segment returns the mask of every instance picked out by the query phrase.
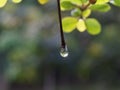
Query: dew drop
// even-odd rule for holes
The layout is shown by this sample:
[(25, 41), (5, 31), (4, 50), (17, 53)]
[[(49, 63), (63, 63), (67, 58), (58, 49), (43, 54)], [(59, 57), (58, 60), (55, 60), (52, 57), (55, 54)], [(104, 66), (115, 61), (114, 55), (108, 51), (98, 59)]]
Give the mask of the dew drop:
[(69, 54), (67, 46), (63, 47), (61, 47), (60, 51), (60, 55), (63, 57), (68, 57)]

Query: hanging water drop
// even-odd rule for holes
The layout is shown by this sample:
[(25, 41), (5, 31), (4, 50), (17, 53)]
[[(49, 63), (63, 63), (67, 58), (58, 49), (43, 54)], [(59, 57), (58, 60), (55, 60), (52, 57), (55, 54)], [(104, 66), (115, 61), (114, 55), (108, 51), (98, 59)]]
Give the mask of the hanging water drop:
[(68, 57), (69, 54), (67, 46), (63, 47), (61, 47), (60, 54), (62, 57)]
[(58, 6), (58, 14), (59, 18), (60, 30), (61, 42), (61, 46), (62, 46), (60, 50), (60, 55), (63, 57), (68, 57), (68, 53), (69, 55), (67, 47), (65, 43), (64, 35), (62, 25), (62, 18), (60, 4), (60, 0), (57, 0)]

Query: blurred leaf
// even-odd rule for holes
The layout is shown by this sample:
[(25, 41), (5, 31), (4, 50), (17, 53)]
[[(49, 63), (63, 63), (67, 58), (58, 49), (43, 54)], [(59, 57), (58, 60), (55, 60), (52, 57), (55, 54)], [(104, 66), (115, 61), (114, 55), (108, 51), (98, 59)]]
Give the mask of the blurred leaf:
[(79, 0), (83, 3), (85, 3), (89, 0)]
[(75, 9), (71, 11), (71, 15), (77, 17), (79, 17), (81, 14), (81, 10), (77, 8), (75, 8)]
[(78, 5), (82, 5), (82, 4), (81, 0), (61, 0), (61, 3), (65, 1), (69, 1), (73, 4)]
[(42, 4), (42, 5), (47, 3), (49, 1), (47, 0), (38, 0), (39, 3)]
[(61, 6), (62, 10), (70, 10), (74, 8), (75, 6), (69, 1), (63, 1), (65, 2), (61, 2)]
[(84, 20), (83, 19), (79, 19), (78, 23), (77, 24), (77, 28), (80, 32), (84, 32), (86, 30), (86, 26)]
[(101, 4), (103, 5), (93, 5), (89, 8), (96, 11), (105, 12), (109, 11), (111, 9), (110, 5), (106, 4)]
[(108, 0), (96, 0), (98, 1), (94, 4), (104, 4), (110, 1)]
[(7, 1), (8, 0), (0, 0), (0, 8), (4, 7), (6, 5)]
[(21, 0), (12, 0), (12, 2), (17, 3), (19, 3), (23, 1)]
[(101, 31), (101, 26), (99, 22), (95, 19), (91, 18), (87, 19), (85, 21), (88, 33), (92, 35), (96, 35), (100, 33)]

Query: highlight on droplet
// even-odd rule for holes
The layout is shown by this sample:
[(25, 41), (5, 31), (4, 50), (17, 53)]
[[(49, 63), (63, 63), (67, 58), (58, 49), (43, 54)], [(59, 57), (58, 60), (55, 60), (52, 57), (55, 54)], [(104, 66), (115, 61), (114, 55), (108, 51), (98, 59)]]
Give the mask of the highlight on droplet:
[(13, 3), (18, 3), (22, 2), (22, 0), (12, 0)]
[(8, 0), (0, 0), (0, 8), (4, 7), (6, 5), (7, 1)]
[(69, 54), (67, 46), (63, 47), (61, 47), (60, 51), (60, 55), (63, 57), (68, 57)]

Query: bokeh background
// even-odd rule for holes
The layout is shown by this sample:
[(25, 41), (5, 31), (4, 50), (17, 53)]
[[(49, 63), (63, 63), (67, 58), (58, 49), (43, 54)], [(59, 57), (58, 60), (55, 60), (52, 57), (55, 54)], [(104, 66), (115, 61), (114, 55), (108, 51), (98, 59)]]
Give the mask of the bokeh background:
[[(71, 33), (65, 35), (66, 40), (69, 50), (69, 57), (63, 59), (59, 54), (60, 46), (60, 42), (59, 23), (57, 9), (57, 0), (50, 0), (47, 4), (43, 6), (38, 4), (37, 0), (23, 0), (23, 2), (19, 4), (13, 4), (10, 0), (5, 7), (0, 9), (0, 90), (120, 90), (120, 8), (113, 6), (111, 10), (106, 13), (101, 13), (95, 12), (89, 17), (95, 17), (101, 22), (102, 26), (102, 33), (96, 36), (92, 36), (87, 33), (88, 32), (80, 33), (76, 29)], [(67, 11), (66, 13), (63, 13), (63, 16), (68, 15)]]

